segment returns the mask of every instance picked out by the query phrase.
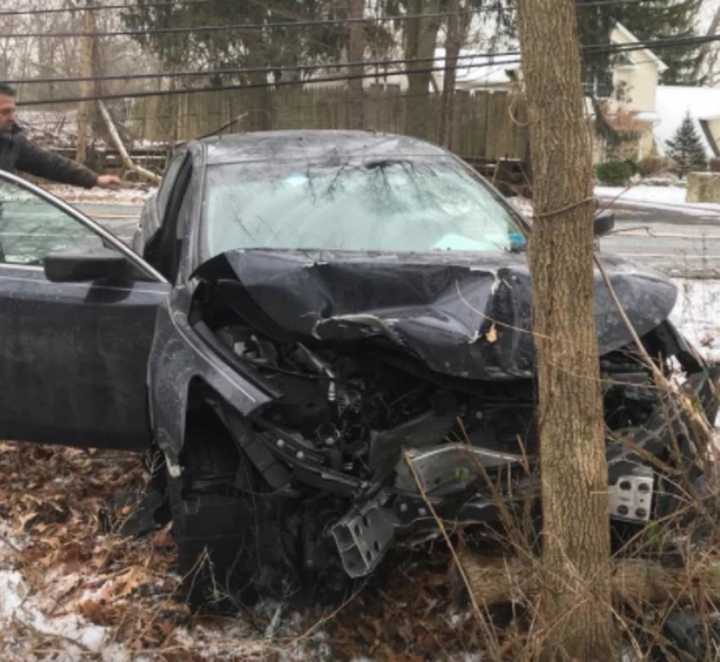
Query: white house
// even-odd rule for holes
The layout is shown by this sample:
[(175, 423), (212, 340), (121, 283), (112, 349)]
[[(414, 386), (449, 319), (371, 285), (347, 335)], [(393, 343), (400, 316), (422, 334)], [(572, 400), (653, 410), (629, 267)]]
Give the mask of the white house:
[[(656, 109), (657, 92), (660, 76), (669, 68), (651, 49), (643, 49), (624, 52), (615, 57), (615, 61), (613, 69), (613, 83), (615, 99), (621, 102), (626, 110), (637, 115), (639, 119), (652, 122), (657, 120)], [(635, 44), (640, 40), (620, 23), (616, 23), (610, 37), (611, 43), (617, 45), (626, 45)]]

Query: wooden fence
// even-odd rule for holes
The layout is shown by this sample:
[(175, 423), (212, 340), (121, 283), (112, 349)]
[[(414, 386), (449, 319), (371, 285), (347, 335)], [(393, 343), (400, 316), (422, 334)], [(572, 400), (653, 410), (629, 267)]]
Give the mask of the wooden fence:
[[(350, 127), (350, 110), (352, 105), (362, 102), (365, 129), (383, 132), (407, 134), (408, 113), (422, 113), (424, 127), (416, 135), (432, 142), (438, 142), (441, 99), (439, 93), (414, 98), (399, 92), (377, 87), (368, 89), (361, 99), (352, 97), (347, 89), (340, 87), (307, 87), (303, 88), (290, 87), (267, 90), (242, 90), (144, 98), (133, 104), (126, 119), (126, 125), (136, 139), (163, 142), (192, 139), (213, 133), (240, 115), (241, 119), (229, 131), (297, 129), (344, 129)], [(507, 92), (481, 92), (457, 92), (453, 120), (451, 150), (463, 156), (486, 161), (505, 159), (526, 161), (528, 156), (528, 133), (525, 124), (526, 110), (519, 98)]]

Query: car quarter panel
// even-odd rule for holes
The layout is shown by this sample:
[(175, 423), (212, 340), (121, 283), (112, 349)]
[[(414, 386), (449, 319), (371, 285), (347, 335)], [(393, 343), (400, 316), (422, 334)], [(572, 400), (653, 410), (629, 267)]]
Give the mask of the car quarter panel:
[(173, 465), (177, 465), (184, 442), (189, 389), (194, 380), (199, 380), (243, 416), (248, 416), (272, 400), (271, 395), (249, 382), (235, 371), (198, 336), (189, 321), (186, 313), (190, 304), (190, 295), (185, 288), (176, 288), (166, 304), (159, 309), (149, 365), (149, 379), (152, 427), (158, 444), (164, 453), (171, 470)]

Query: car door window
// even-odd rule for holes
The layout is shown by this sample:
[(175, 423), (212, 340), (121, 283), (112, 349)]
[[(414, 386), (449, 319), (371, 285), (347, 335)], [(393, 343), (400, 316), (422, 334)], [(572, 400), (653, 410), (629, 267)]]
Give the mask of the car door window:
[(89, 228), (85, 226), (72, 216), (43, 198), (11, 181), (0, 181), (0, 262), (7, 264), (28, 265), (42, 265), (46, 256), (52, 252), (69, 249), (85, 250), (89, 251), (103, 247), (102, 239)]

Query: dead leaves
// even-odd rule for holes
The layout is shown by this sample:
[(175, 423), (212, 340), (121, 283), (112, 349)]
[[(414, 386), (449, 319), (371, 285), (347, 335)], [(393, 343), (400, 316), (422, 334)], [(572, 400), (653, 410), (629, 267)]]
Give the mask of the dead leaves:
[[(129, 454), (0, 443), (0, 519), (10, 540), (23, 543), (7, 549), (35, 596), (41, 596), (43, 613), (53, 619), (77, 614), (90, 623), (110, 629), (112, 641), (138, 657), (194, 662), (199, 659), (256, 660), (274, 659), (295, 634), (272, 641), (265, 639), (265, 616), (254, 612), (251, 619), (213, 619), (193, 617), (186, 606), (174, 598), (180, 578), (173, 574), (176, 550), (169, 525), (142, 539), (125, 539), (111, 533), (130, 513), (131, 506), (124, 502), (114, 509), (108, 507), (120, 490), (127, 492), (142, 486), (143, 476), (139, 457)], [(421, 564), (397, 559), (382, 591), (369, 588), (321, 626), (320, 641), (328, 643), (334, 659), (349, 659), (365, 654), (377, 660), (398, 660), (409, 662), (446, 657), (450, 651), (477, 650), (480, 646), (470, 620), (454, 627), (448, 621), (453, 602), (447, 571), (449, 560), (441, 547), (430, 553), (424, 549)], [(294, 626), (302, 633), (313, 627), (324, 613), (311, 609)], [(300, 646), (307, 651), (316, 643), (307, 637)]]
[[(116, 493), (122, 489), (139, 491), (144, 481), (140, 458), (130, 453), (88, 451), (0, 442), (0, 470), (4, 479), (0, 485), (0, 514), (4, 527), (13, 538), (22, 537), (28, 544), (13, 548), (13, 560), (35, 594), (43, 596), (46, 614), (52, 618), (77, 613), (91, 623), (116, 629), (116, 640), (131, 642), (135, 650), (160, 646), (177, 627), (189, 619), (187, 607), (172, 600), (179, 580), (170, 573), (175, 559), (175, 551), (169, 526), (144, 540), (124, 539), (103, 531), (99, 514), (107, 509)], [(115, 521), (129, 516), (132, 506), (127, 504), (107, 516)]]

